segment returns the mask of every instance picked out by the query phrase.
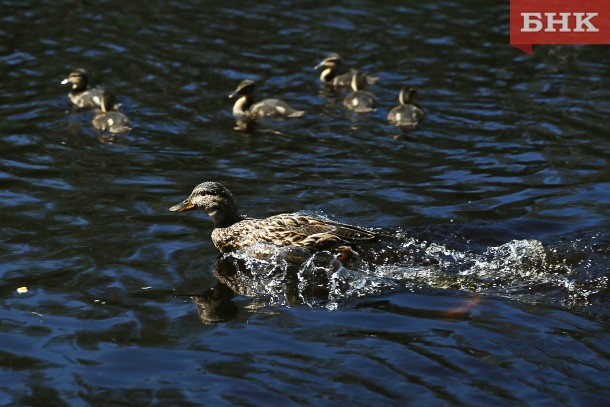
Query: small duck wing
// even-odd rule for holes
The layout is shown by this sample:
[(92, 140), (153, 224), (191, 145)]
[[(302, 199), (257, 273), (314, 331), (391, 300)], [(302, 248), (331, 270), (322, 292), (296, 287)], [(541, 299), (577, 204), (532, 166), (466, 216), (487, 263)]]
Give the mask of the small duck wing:
[(397, 126), (411, 128), (415, 128), (423, 118), (424, 113), (418, 106), (409, 104), (410, 105), (401, 105), (397, 106), (391, 110), (388, 114), (388, 120), (390, 124)]
[(72, 103), (79, 108), (99, 108), (101, 105), (102, 96), (104, 91), (99, 88), (94, 88), (79, 92), (71, 92), (67, 95)]
[(356, 112), (370, 112), (375, 110), (377, 106), (377, 102), (375, 96), (369, 92), (365, 91), (355, 91), (345, 97), (343, 104), (347, 109), (352, 110)]
[(290, 118), (303, 116), (305, 113), (304, 111), (296, 110), (283, 100), (277, 99), (265, 99), (256, 103), (251, 106), (249, 111), (252, 116), (259, 117), (266, 117), (275, 118), (290, 117)]
[(352, 77), (353, 76), (352, 72), (347, 72), (345, 73), (339, 74), (335, 76), (332, 80), (331, 84), (336, 87), (349, 87), (351, 83)]
[(376, 239), (376, 235), (363, 229), (353, 226), (329, 220), (311, 216), (298, 214), (287, 214), (270, 217), (264, 220), (264, 228), (259, 231), (259, 236), (265, 241), (278, 245), (290, 245), (299, 246), (311, 251), (331, 249), (343, 243), (348, 244), (354, 244), (367, 242)]
[(131, 124), (129, 120), (125, 115), (120, 112), (114, 111), (108, 112), (98, 112), (92, 121), (93, 126), (97, 129), (101, 131), (106, 131), (112, 133), (123, 133), (128, 131), (132, 129)]

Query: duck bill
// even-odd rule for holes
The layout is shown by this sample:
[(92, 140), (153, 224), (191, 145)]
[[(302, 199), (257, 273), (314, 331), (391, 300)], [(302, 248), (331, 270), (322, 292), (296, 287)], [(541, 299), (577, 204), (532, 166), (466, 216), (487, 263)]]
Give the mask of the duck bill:
[(228, 95), (228, 98), (231, 99), (235, 98), (238, 94), (240, 90), (241, 89), (238, 89)]
[(65, 85), (69, 83), (69, 78), (66, 78), (61, 81), (61, 85)]
[(318, 70), (324, 67), (326, 61), (323, 61), (321, 62), (314, 67), (314, 70)]
[(196, 209), (196, 205), (191, 202), (190, 199), (187, 199), (182, 202), (176, 205), (172, 206), (169, 210), (173, 212), (182, 212), (191, 210)]

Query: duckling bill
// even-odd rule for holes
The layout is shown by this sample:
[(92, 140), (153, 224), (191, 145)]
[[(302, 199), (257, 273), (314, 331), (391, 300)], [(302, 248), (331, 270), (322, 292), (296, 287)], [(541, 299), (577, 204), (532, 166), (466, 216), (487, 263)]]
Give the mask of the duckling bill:
[(88, 84), (89, 78), (86, 70), (81, 68), (72, 70), (68, 77), (61, 82), (62, 85), (70, 85), (71, 90), (68, 94), (68, 97), (72, 104), (80, 108), (95, 108), (100, 107), (103, 92), (103, 89), (97, 88), (90, 88)]
[(281, 247), (291, 246), (300, 248), (311, 253), (324, 250), (331, 250), (345, 245), (349, 246), (372, 241), (378, 238), (376, 234), (358, 227), (333, 221), (319, 217), (295, 213), (281, 214), (262, 219), (253, 219), (239, 214), (234, 198), (227, 188), (217, 182), (203, 182), (195, 187), (188, 198), (176, 205), (172, 206), (169, 210), (175, 212), (181, 212), (198, 209), (205, 211), (211, 217), (214, 227), (211, 236), (215, 247), (223, 253), (243, 250), (259, 243), (269, 244)]
[(271, 98), (262, 100), (258, 102), (254, 102), (252, 96), (254, 91), (255, 85), (254, 81), (250, 80), (244, 80), (237, 86), (236, 90), (229, 95), (229, 99), (237, 98), (232, 111), (233, 115), (237, 118), (242, 119), (254, 119), (263, 117), (279, 119), (280, 118), (296, 118), (304, 115), (305, 111), (295, 109), (283, 100)]
[(424, 112), (416, 101), (417, 92), (415, 88), (411, 87), (403, 87), (399, 94), (399, 105), (390, 110), (387, 117), (389, 123), (407, 130), (415, 129), (424, 116)]

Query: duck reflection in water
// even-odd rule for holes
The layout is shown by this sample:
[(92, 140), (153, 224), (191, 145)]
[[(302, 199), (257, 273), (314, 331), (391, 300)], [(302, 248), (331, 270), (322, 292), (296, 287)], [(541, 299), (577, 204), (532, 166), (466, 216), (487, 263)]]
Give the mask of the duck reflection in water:
[(238, 306), (231, 300), (234, 296), (234, 291), (226, 285), (218, 281), (215, 287), (210, 288), (206, 290), (200, 295), (192, 296), (192, 300), (197, 308), (198, 316), (203, 323), (211, 323), (224, 322), (235, 318), (238, 312)]

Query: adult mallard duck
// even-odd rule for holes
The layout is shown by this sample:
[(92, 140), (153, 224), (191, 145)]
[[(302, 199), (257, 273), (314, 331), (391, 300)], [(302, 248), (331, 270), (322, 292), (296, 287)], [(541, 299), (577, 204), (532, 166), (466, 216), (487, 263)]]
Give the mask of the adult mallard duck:
[(411, 87), (403, 87), (399, 94), (399, 100), (400, 104), (392, 109), (388, 114), (387, 118), (389, 123), (393, 125), (398, 126), (404, 129), (415, 129), (425, 114), (417, 102), (416, 99), (417, 92), (415, 88)]
[(253, 102), (252, 96), (255, 86), (255, 82), (251, 80), (242, 80), (239, 84), (234, 92), (229, 95), (229, 99), (237, 98), (232, 111), (234, 116), (238, 118), (251, 119), (255, 119), (259, 117), (276, 118), (294, 118), (303, 116), (306, 111), (297, 110), (292, 107), (286, 102), (282, 100), (272, 98), (268, 99), (264, 99), (258, 102)]
[[(332, 53), (317, 65), (316, 64), (315, 69), (323, 69), (320, 75), (320, 81), (325, 85), (336, 87), (348, 87), (350, 86), (355, 69), (351, 69), (347, 72), (342, 73), (338, 73), (342, 66), (342, 59), (340, 55), (336, 53)], [(376, 83), (379, 78), (374, 76), (364, 75), (367, 84), (372, 85)]]
[(263, 219), (255, 219), (240, 215), (232, 195), (223, 185), (217, 182), (203, 182), (195, 187), (189, 197), (182, 202), (171, 207), (169, 211), (180, 212), (202, 208), (209, 215), (213, 222), (212, 241), (219, 250), (226, 253), (246, 249), (259, 243), (269, 244), (281, 247), (291, 246), (300, 248), (311, 253), (324, 250), (330, 250), (343, 246), (349, 246), (376, 240), (377, 234), (357, 227), (314, 216), (296, 213), (282, 214), (273, 216)]

